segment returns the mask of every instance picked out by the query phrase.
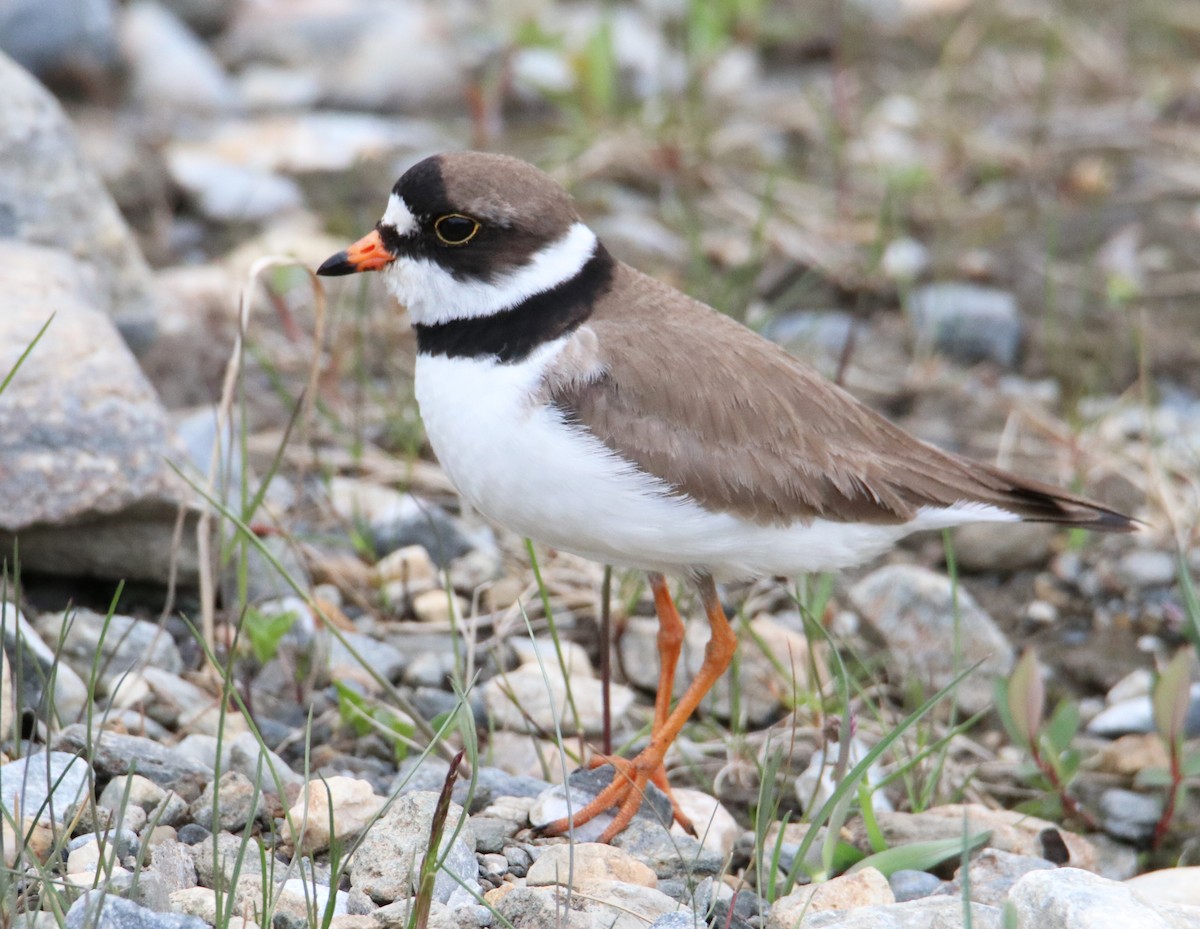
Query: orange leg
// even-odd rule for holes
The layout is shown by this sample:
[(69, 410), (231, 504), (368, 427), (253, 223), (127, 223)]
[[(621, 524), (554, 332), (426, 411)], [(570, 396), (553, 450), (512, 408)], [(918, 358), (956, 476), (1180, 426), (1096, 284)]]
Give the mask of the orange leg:
[[(723, 611), (712, 578), (704, 575), (697, 581), (712, 631), (699, 672), (673, 710), (669, 709), (675, 666), (682, 644), (683, 626), (661, 575), (651, 574), (650, 579), (660, 619), (659, 648), (663, 652), (659, 691), (656, 697), (655, 721), (649, 745), (633, 759), (618, 764), (613, 782), (574, 815), (574, 826), (582, 825), (602, 813), (616, 809), (616, 815), (598, 841), (608, 842), (626, 827), (641, 805), (646, 784), (652, 782), (669, 793), (663, 763), (667, 750), (707, 693), (729, 666), (736, 646), (736, 637)], [(565, 817), (541, 828), (542, 834), (558, 834), (568, 830), (573, 822)], [(692, 825), (683, 817), (685, 828)], [(677, 818), (683, 816), (676, 808)]]

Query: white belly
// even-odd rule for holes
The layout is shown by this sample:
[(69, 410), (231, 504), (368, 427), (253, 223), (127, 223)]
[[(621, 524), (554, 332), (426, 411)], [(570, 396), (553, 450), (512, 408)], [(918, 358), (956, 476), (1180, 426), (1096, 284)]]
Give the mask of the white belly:
[(925, 513), (911, 524), (886, 526), (858, 525), (821, 520), (778, 527), (763, 527), (730, 514), (709, 512), (687, 497), (672, 495), (668, 486), (611, 453), (597, 438), (565, 424), (559, 413), (530, 401), (545, 366), (563, 348), (563, 339), (540, 348), (519, 364), (501, 364), (492, 360), (418, 356), (415, 373), (415, 391), (430, 443), (458, 491), (478, 510), (506, 528), (549, 545), (605, 563), (678, 574), (702, 570), (721, 580), (759, 575), (788, 575), (841, 568), (871, 560), (909, 532), (983, 519), (1016, 519), (1010, 514), (989, 508), (956, 508)]

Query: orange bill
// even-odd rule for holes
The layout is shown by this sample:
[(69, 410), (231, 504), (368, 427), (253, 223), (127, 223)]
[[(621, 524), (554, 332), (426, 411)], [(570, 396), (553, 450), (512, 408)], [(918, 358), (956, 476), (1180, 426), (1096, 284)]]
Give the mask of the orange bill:
[(341, 276), (366, 271), (379, 270), (394, 260), (395, 256), (385, 245), (378, 231), (373, 230), (344, 250), (332, 256), (320, 265), (316, 273), (323, 276)]

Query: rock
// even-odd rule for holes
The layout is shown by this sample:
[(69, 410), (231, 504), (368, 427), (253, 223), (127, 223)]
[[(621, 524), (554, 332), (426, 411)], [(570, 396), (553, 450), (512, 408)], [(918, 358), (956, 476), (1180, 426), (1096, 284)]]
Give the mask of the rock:
[(1032, 871), (1019, 880), (1010, 893), (1009, 903), (1015, 912), (1017, 929), (1032, 929), (1053, 926), (1057, 929), (1188, 929), (1200, 924), (1200, 907), (1181, 905), (1149, 899), (1141, 895), (1128, 883), (1114, 882), (1072, 867), (1049, 871)]
[(468, 612), (470, 606), (464, 598), (455, 594), (447, 594), (446, 590), (432, 589), (416, 595), (412, 601), (412, 610), (417, 620), (426, 623), (456, 626)]
[[(0, 648), (0, 732), (11, 733), (20, 731), (20, 723), (17, 717), (17, 694), (14, 685), (6, 652)], [(15, 608), (11, 608), (6, 604), (0, 604), (0, 614), (15, 613)], [(6, 615), (0, 615), (0, 625), (6, 625), (13, 620)]]
[(1018, 522), (1009, 524), (979, 523), (969, 524), (955, 528), (953, 536), (954, 554), (959, 567), (966, 572), (1011, 572), (1040, 567), (1046, 564), (1052, 552), (1052, 543), (1057, 530), (1049, 523)]
[[(768, 616), (759, 616), (750, 622), (750, 635), (741, 642), (737, 681), (730, 675), (722, 675), (700, 705), (702, 710), (728, 721), (736, 704), (741, 715), (740, 724), (760, 727), (771, 722), (778, 716), (785, 701), (790, 703), (793, 694), (811, 689), (809, 678), (810, 661), (808, 643), (804, 636), (787, 629)], [(657, 619), (635, 618), (630, 620), (618, 643), (621, 666), (629, 682), (652, 693), (658, 685)], [(699, 670), (710, 634), (707, 622), (694, 621), (686, 623), (686, 635), (675, 680), (675, 694), (680, 696)], [(821, 668), (822, 659), (815, 662)]]
[(1135, 549), (1124, 554), (1116, 564), (1116, 575), (1123, 585), (1137, 589), (1169, 586), (1176, 582), (1179, 568), (1175, 556), (1168, 552), (1145, 549)]
[[(948, 804), (928, 809), (918, 814), (895, 812), (878, 814), (877, 818), (880, 829), (889, 848), (930, 840), (961, 838), (965, 831), (972, 835), (985, 831), (992, 832), (987, 847), (1031, 857), (1048, 858), (1047, 842), (1066, 845), (1069, 857), (1067, 863), (1074, 867), (1092, 870), (1097, 862), (1095, 850), (1087, 839), (1045, 820), (1015, 811), (990, 809), (979, 804)], [(859, 820), (848, 825), (854, 846), (869, 852), (870, 846)]]
[(482, 854), (489, 853), (494, 854), (503, 852), (511, 839), (521, 829), (521, 822), (487, 815), (473, 816), (472, 826), (476, 836), (477, 846), (477, 852)]
[(302, 208), (305, 199), (298, 184), (290, 178), (214, 157), (187, 144), (176, 144), (167, 149), (167, 164), (172, 180), (186, 195), (201, 215), (212, 222), (221, 224), (262, 223), (284, 213)]
[(812, 914), (829, 910), (843, 910), (894, 904), (895, 899), (886, 877), (874, 868), (868, 867), (824, 882), (801, 887), (788, 896), (777, 899), (772, 906), (766, 924), (767, 929), (791, 929)]
[[(251, 546), (246, 548), (245, 603), (260, 604), (265, 601), (280, 600), (292, 597), (297, 587), (302, 590), (311, 589), (312, 583), (306, 566), (292, 541), (277, 535), (269, 535), (259, 540), (260, 545)], [(238, 592), (239, 579), (236, 558), (221, 578), (222, 596), (235, 598), (241, 602)]]
[(1015, 367), (1021, 346), (1022, 326), (1016, 298), (1009, 292), (972, 284), (947, 282), (930, 284), (910, 292), (904, 302), (904, 308), (913, 330), (918, 349), (939, 351), (965, 365), (989, 360), (1006, 368)]
[(392, 602), (416, 595), (441, 586), (436, 565), (426, 549), (419, 545), (407, 545), (392, 551), (377, 562), (372, 571), (374, 582), (383, 588), (386, 601)]
[[(413, 924), (409, 918), (413, 902), (411, 898), (397, 901), (372, 911), (371, 916), (376, 925), (388, 929), (406, 929)], [(444, 903), (434, 900), (430, 906), (427, 929), (461, 929), (448, 907)]]
[(1185, 866), (1163, 869), (1144, 873), (1124, 881), (1124, 885), (1141, 898), (1156, 903), (1164, 903), (1200, 907), (1200, 866)]
[(180, 112), (209, 113), (226, 111), (235, 104), (234, 90), (221, 65), (209, 49), (172, 12), (150, 0), (138, 0), (126, 8), (120, 26), (120, 45), (131, 74), (131, 89), (134, 100), (142, 107), (171, 115)]
[(720, 873), (725, 865), (725, 857), (703, 847), (698, 840), (690, 836), (674, 834), (657, 821), (637, 817), (612, 841), (615, 846), (627, 851), (635, 858), (653, 869), (660, 881), (686, 880), (692, 881)]
[[(609, 764), (593, 769), (581, 769), (571, 773), (566, 786), (558, 785), (546, 789), (538, 796), (529, 812), (529, 821), (535, 827), (545, 826), (582, 808), (612, 781), (614, 770)], [(643, 801), (635, 816), (635, 820), (642, 819), (656, 826), (666, 835), (666, 830), (662, 824), (672, 822), (672, 811), (668, 797), (653, 784), (647, 784)], [(612, 821), (612, 813), (603, 813), (575, 829), (571, 838), (578, 842), (595, 842)], [(568, 790), (570, 791), (570, 804), (566, 803)]]
[[(970, 899), (975, 902), (1002, 907), (1013, 885), (1025, 874), (1034, 870), (1054, 869), (1056, 865), (1042, 858), (1015, 854), (992, 848), (985, 848), (970, 863), (967, 873)], [(961, 867), (955, 872), (955, 879), (948, 889), (949, 895), (961, 898), (963, 881)]]
[(192, 803), (189, 812), (195, 822), (213, 831), (219, 829), (228, 832), (240, 832), (258, 812), (258, 791), (254, 784), (244, 775), (235, 771), (229, 771), (222, 774), (219, 781), (210, 782), (198, 799)]
[[(43, 641), (32, 624), (10, 603), (0, 600), (0, 631), (3, 635), (3, 649), (16, 681), (17, 706), (35, 714), (38, 719), (55, 718), (65, 723), (80, 718), (91, 699), (90, 689), (83, 679), (50, 648)], [(53, 685), (53, 692), (47, 691)]]
[(896, 902), (901, 903), (928, 897), (936, 893), (943, 884), (942, 880), (933, 874), (923, 871), (901, 869), (892, 873), (888, 879)]
[(328, 913), (335, 916), (347, 914), (347, 893), (340, 890), (336, 891), (332, 907), (327, 909), (332, 889), (326, 884), (317, 883), (298, 878), (292, 878), (283, 882), (279, 887), (279, 893), (284, 902), (299, 910), (302, 915), (312, 911), (318, 914)]
[(1161, 797), (1142, 794), (1133, 791), (1111, 787), (1100, 795), (1099, 810), (1105, 832), (1116, 838), (1135, 843), (1142, 843), (1152, 839), (1158, 820), (1162, 817), (1163, 805)]
[[(376, 903), (385, 904), (414, 894), (422, 859), (429, 845), (432, 818), (438, 794), (422, 791), (402, 795), (371, 828), (360, 843), (349, 864), (352, 885), (368, 894)], [(475, 839), (465, 812), (458, 804), (451, 803), (438, 852), (445, 859), (435, 881), (434, 898), (444, 904), (461, 882), (477, 888), (478, 866), (474, 853)]]
[(1129, 778), (1148, 768), (1157, 768), (1166, 769), (1169, 765), (1169, 756), (1161, 738), (1156, 733), (1123, 735), (1104, 747), (1096, 761), (1096, 770)]
[(71, 807), (83, 799), (88, 785), (89, 772), (86, 761), (72, 753), (60, 751), (50, 751), (24, 757), (0, 766), (0, 804), (7, 814), (18, 820), (32, 818), (41, 823), (62, 823), (70, 820)]
[(930, 263), (930, 251), (922, 242), (910, 237), (901, 237), (891, 240), (886, 246), (880, 259), (880, 269), (889, 279), (905, 284), (909, 284), (921, 276), (928, 270)]
[(219, 833), (208, 837), (190, 848), (199, 884), (205, 888), (215, 887), (218, 879), (223, 882), (222, 886), (227, 889), (235, 885), (235, 879), (261, 875), (263, 859), (270, 861), (270, 855), (264, 852), (258, 840), (250, 836), (240, 837), (227, 833)]
[[(1153, 733), (1155, 729), (1151, 696), (1144, 696), (1122, 700), (1109, 706), (1090, 720), (1086, 728), (1089, 733), (1109, 738), (1115, 738), (1124, 734)], [(1193, 683), (1190, 688), (1189, 705), (1186, 720), (1185, 729), (1188, 739), (1200, 735), (1200, 683)]]
[[(815, 815), (833, 795), (837, 786), (834, 777), (837, 761), (840, 755), (840, 746), (830, 744), (828, 752), (824, 749), (818, 749), (814, 752), (808, 765), (795, 780), (796, 795), (805, 809)], [(847, 755), (847, 770), (860, 762), (869, 752), (870, 748), (857, 738), (851, 738)], [(872, 790), (871, 797), (872, 807), (876, 813), (893, 811), (892, 805), (883, 790)], [(886, 773), (877, 761), (868, 768), (865, 780), (873, 789), (883, 782)]]
[(332, 840), (344, 844), (367, 828), (384, 805), (385, 799), (376, 795), (368, 781), (342, 776), (336, 776), (309, 782), (301, 796), (287, 813), (286, 818), (293, 842), (302, 855), (329, 848)]
[[(993, 698), (992, 679), (1009, 673), (1014, 663), (1013, 649), (995, 623), (960, 584), (956, 597), (950, 579), (914, 565), (892, 565), (874, 571), (851, 588), (850, 599), (864, 619), (882, 639), (889, 657), (889, 669), (899, 680), (924, 682), (931, 691), (947, 685), (959, 671), (980, 662), (980, 666), (957, 686), (958, 703), (965, 712), (974, 713), (990, 707)], [(956, 629), (959, 645), (957, 657), (954, 646)], [(943, 643), (946, 647), (930, 648), (932, 642)]]
[(496, 910), (516, 929), (540, 929), (549, 926), (570, 924), (571, 929), (645, 929), (646, 925), (661, 916), (680, 911), (679, 904), (654, 888), (609, 881), (592, 881), (568, 896), (567, 888), (517, 887), (503, 896)]
[(179, 890), (195, 887), (197, 883), (197, 872), (194, 860), (189, 847), (177, 841), (166, 841), (153, 846), (150, 857), (150, 867), (162, 878), (165, 890), (169, 894)]
[[(0, 100), (0, 162), (6, 167), (0, 179), (0, 239), (5, 240), (0, 265), (5, 269), (6, 317), (18, 303), (10, 292), (9, 280), (28, 280), (30, 287), (45, 288), (52, 278), (36, 256), (46, 254), (19, 250), (20, 242), (63, 251), (73, 263), (87, 265), (91, 276), (83, 301), (112, 317), (126, 342), (138, 352), (152, 341), (156, 319), (150, 272), (126, 224), (98, 177), (86, 162), (71, 125), (56, 100), (11, 60), (0, 54), (0, 85), (6, 89)], [(61, 293), (38, 301), (23, 297), (31, 306), (38, 302), (56, 306)], [(0, 355), (0, 369), (11, 371), (5, 355)], [(91, 374), (93, 388), (108, 381)], [(4, 333), (3, 343), (11, 352), (10, 333)], [(67, 358), (57, 362), (69, 371)], [(130, 379), (126, 371), (117, 384)], [(50, 315), (41, 313), (38, 326)], [(31, 262), (21, 270), (14, 264)]]
[(211, 768), (180, 756), (172, 748), (144, 738), (103, 731), (93, 733), (89, 740), (84, 724), (75, 724), (67, 727), (55, 737), (52, 744), (56, 750), (89, 755), (98, 776), (105, 778), (135, 771), (162, 787), (175, 790), (186, 798), (190, 792), (195, 798), (212, 775)]
[[(691, 821), (705, 850), (724, 857), (728, 856), (742, 830), (733, 815), (718, 800), (699, 790), (678, 787), (673, 789), (674, 799), (683, 812)], [(670, 828), (673, 834), (686, 835), (677, 823)]]
[(114, 13), (117, 5), (111, 0), (65, 0), (51, 8), (34, 0), (8, 0), (0, 6), (0, 49), (29, 71), (40, 76), (57, 76), (69, 71), (77, 75), (111, 68), (117, 61)]
[(526, 873), (526, 884), (531, 887), (557, 884), (578, 889), (593, 881), (615, 881), (650, 887), (657, 887), (657, 877), (651, 869), (621, 849), (608, 845), (592, 843), (547, 846)]
[[(0, 474), (0, 496), (8, 502), (0, 513), (0, 547), (12, 550), (14, 538), (19, 536), (22, 567), (49, 573), (165, 581), (175, 559), (183, 583), (193, 582), (197, 571), (193, 530), (176, 550), (171, 543), (179, 505), (191, 499), (191, 493), (165, 462), (175, 454), (165, 411), (107, 317), (94, 305), (96, 281), (85, 283), (87, 266), (72, 255), (0, 239), (0, 285), (5, 293), (5, 312), (0, 317), (0, 370), (9, 371), (53, 313), (55, 318), (0, 399), (0, 456), (8, 465)], [(3, 181), (0, 177), (0, 203), (4, 203)]]
[[(536, 669), (546, 666), (562, 674), (565, 665), (565, 672), (573, 681), (577, 678), (595, 677), (595, 673), (586, 649), (578, 643), (564, 640), (556, 647), (554, 641), (547, 637), (539, 637), (531, 640), (523, 637), (515, 637), (510, 643), (520, 665), (527, 665)], [(560, 651), (562, 658), (561, 663), (559, 657)]]
[(64, 613), (44, 614), (36, 620), (35, 625), (44, 640), (60, 643), (59, 654), (81, 675), (90, 675), (95, 660), (101, 681), (107, 689), (128, 672), (146, 665), (177, 675), (183, 668), (182, 657), (170, 634), (157, 624), (117, 614), (108, 616), (83, 608), (76, 608)]
[(230, 770), (239, 772), (254, 783), (261, 780), (264, 785), (272, 787), (276, 784), (301, 786), (305, 783), (303, 775), (295, 771), (277, 754), (261, 745), (253, 733), (243, 732), (235, 737), (229, 745), (229, 753), (228, 766)]
[(375, 551), (390, 553), (414, 545), (420, 545), (439, 567), (471, 551), (474, 546), (471, 535), (458, 520), (437, 505), (371, 482), (352, 478), (332, 478), (329, 486), (330, 502), (337, 513), (351, 523), (367, 525)]
[(856, 320), (850, 314), (840, 311), (816, 311), (809, 310), (785, 313), (775, 317), (764, 327), (763, 334), (792, 352), (810, 360), (829, 376), (836, 374), (838, 364), (855, 332)]
[[(927, 897), (905, 903), (877, 906), (867, 906), (852, 910), (815, 913), (803, 920), (802, 929), (956, 929), (966, 924), (963, 912), (964, 905), (961, 899), (946, 897)], [(1003, 929), (1003, 912), (1000, 908), (970, 903), (972, 929)], [(1050, 924), (1039, 924), (1047, 929)]]
[[(555, 667), (547, 666), (544, 673), (539, 667), (525, 666), (512, 672), (495, 676), (483, 685), (484, 706), (497, 727), (519, 732), (554, 732), (558, 726), (569, 733), (577, 728), (564, 680)], [(600, 734), (603, 726), (601, 681), (593, 678), (572, 677), (570, 683), (575, 709), (578, 713), (578, 727), (586, 734)], [(614, 683), (609, 691), (613, 726), (618, 726), (633, 705), (634, 693), (627, 687)]]
[(72, 905), (66, 916), (65, 929), (208, 929), (208, 924), (197, 917), (168, 913), (159, 913), (103, 890), (99, 889), (85, 892)]

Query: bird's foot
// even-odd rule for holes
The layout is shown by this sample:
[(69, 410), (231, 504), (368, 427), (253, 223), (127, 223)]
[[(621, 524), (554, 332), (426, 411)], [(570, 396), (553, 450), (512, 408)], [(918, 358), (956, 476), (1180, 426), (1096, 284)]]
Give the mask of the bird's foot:
[(538, 832), (543, 835), (559, 835), (588, 822), (597, 816), (610, 811), (616, 811), (612, 822), (599, 837), (598, 842), (608, 843), (628, 825), (642, 804), (646, 785), (652, 782), (670, 798), (675, 822), (691, 835), (696, 836), (696, 830), (677, 802), (670, 788), (663, 762), (663, 752), (651, 745), (632, 759), (624, 759), (617, 756), (596, 755), (589, 761), (589, 767), (594, 768), (609, 764), (614, 767), (613, 781), (592, 800), (570, 817), (564, 817), (541, 827)]

